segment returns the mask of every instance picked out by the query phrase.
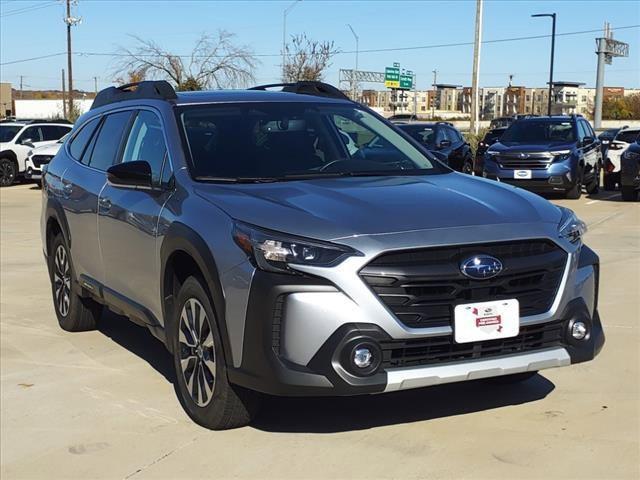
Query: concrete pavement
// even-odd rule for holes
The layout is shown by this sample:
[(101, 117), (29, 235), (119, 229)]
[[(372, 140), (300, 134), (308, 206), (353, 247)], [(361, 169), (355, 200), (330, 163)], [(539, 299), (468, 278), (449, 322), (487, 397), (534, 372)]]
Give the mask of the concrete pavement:
[(369, 478), (608, 478), (640, 478), (639, 326), (640, 312), (640, 204), (621, 203), (619, 194), (608, 192), (578, 201), (552, 200), (574, 209), (591, 227), (586, 241), (600, 256), (602, 264), (600, 311), (608, 341), (596, 361), (567, 368), (546, 371), (520, 386), (489, 387), (483, 382), (460, 384), (368, 397), (324, 399), (268, 399), (260, 416), (252, 426), (228, 432), (211, 432), (196, 426), (183, 412), (173, 390), (172, 362), (164, 347), (146, 331), (111, 313), (104, 315), (100, 331), (68, 334), (57, 327), (39, 237), (40, 191), (28, 184), (0, 190), (0, 303), (1, 479), (30, 478), (136, 478)]

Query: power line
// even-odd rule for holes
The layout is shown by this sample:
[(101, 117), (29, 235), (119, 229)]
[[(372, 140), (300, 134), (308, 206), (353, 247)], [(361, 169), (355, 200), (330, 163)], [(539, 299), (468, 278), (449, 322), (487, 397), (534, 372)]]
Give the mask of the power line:
[[(443, 48), (463, 46), (471, 46), (474, 42), (460, 42), (456, 43), (437, 44), (418, 46), (396, 47), (360, 50), (359, 53), (375, 53), (439, 48)], [(549, 38), (550, 34), (538, 35), (487, 40), (482, 41), (483, 44), (489, 44), (538, 39)], [(88, 56), (129, 57), (130, 55), (126, 53), (108, 52), (74, 52), (73, 55)], [(62, 55), (66, 53), (56, 53), (38, 57), (16, 60), (0, 63), (0, 66), (26, 62)], [(556, 33), (556, 36), (566, 36), (579, 35), (593, 33), (600, 33), (603, 29), (597, 29), (560, 33)], [(188, 59), (205, 57), (210, 58), (220, 58), (223, 56), (195, 55), (172, 55), (176, 57)], [(275, 57), (280, 57), (282, 53), (275, 53), (273, 54), (254, 54), (253, 56), (258, 58)], [(639, 28), (640, 24), (612, 28), (612, 30), (621, 30)], [(355, 50), (340, 51), (336, 54), (355, 54)], [(151, 57), (156, 55), (149, 54), (137, 55), (138, 57)]]
[(0, 18), (3, 18), (20, 14), (24, 13), (28, 13), (37, 10), (50, 7), (58, 4), (57, 0), (44, 4), (36, 5), (32, 5), (27, 7), (23, 7), (3, 12), (0, 16)]

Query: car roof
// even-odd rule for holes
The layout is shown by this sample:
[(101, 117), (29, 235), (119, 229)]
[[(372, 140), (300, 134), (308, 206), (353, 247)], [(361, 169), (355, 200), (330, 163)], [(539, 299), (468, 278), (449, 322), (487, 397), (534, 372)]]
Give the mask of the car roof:
[(446, 124), (434, 122), (411, 122), (413, 123), (396, 124), (400, 127), (412, 126), (429, 127), (434, 127), (440, 125), (442, 125), (451, 126)]
[(309, 103), (321, 103), (334, 104), (339, 103), (349, 105), (353, 105), (353, 103), (347, 100), (287, 92), (262, 90), (216, 90), (212, 91), (177, 92), (177, 98), (174, 102), (178, 105), (215, 103), (269, 102), (286, 102)]

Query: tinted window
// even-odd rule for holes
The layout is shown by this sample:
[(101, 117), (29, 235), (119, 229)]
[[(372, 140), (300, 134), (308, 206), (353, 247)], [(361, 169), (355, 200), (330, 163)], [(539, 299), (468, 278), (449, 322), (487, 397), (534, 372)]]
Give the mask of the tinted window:
[(123, 133), (128, 124), (131, 115), (131, 111), (126, 111), (107, 115), (103, 122), (94, 145), (89, 163), (90, 166), (101, 170), (106, 170), (115, 163), (117, 154), (121, 144)]
[(501, 143), (522, 144), (536, 144), (559, 143), (576, 142), (576, 136), (572, 122), (559, 120), (558, 121), (540, 120), (522, 120), (512, 124), (506, 131), (501, 138)]
[(452, 144), (456, 143), (460, 141), (460, 138), (456, 130), (452, 128), (447, 127), (443, 129), (445, 130), (445, 136)]
[(140, 111), (135, 120), (124, 151), (123, 162), (135, 161), (142, 160), (147, 162), (151, 165), (152, 175), (154, 183), (159, 183), (164, 159), (167, 151), (162, 130), (162, 126), (158, 117), (150, 111)]
[(57, 140), (67, 132), (62, 132), (62, 127), (55, 126), (51, 125), (44, 125), (40, 127), (42, 132), (44, 142), (45, 141), (53, 141)]
[(639, 132), (638, 130), (623, 130), (618, 133), (618, 134), (615, 139), (615, 140), (627, 143), (632, 143), (636, 141), (636, 138), (638, 138)]
[(69, 148), (71, 154), (75, 159), (80, 160), (85, 149), (90, 140), (95, 129), (98, 124), (99, 118), (94, 118), (85, 123), (81, 128), (77, 134), (75, 134), (71, 141)]
[(415, 148), (385, 122), (352, 104), (322, 104), (284, 102), (263, 104), (257, 103), (240, 104), (232, 107), (222, 105), (186, 106), (179, 110), (192, 161), (192, 169), (195, 177), (267, 177), (271, 180), (285, 180), (297, 175), (316, 176), (347, 173), (353, 175), (365, 172), (400, 172), (404, 175), (442, 172), (441, 167)]
[(32, 142), (38, 142), (43, 141), (42, 133), (40, 127), (35, 126), (29, 127), (19, 136), (18, 142), (24, 142), (25, 140), (29, 140)]
[(409, 135), (422, 144), (430, 146), (434, 145), (435, 139), (435, 133), (434, 128), (416, 125), (404, 125), (399, 127), (409, 134)]
[(9, 142), (15, 137), (22, 127), (23, 126), (11, 125), (0, 125), (0, 142)]
[(580, 121), (577, 123), (578, 131), (578, 140), (581, 141), (586, 137), (589, 136), (588, 133), (587, 129), (585, 127), (584, 122)]
[(585, 128), (586, 131), (588, 135), (589, 136), (595, 139), (596, 137), (595, 133), (591, 125), (588, 121), (584, 120)]

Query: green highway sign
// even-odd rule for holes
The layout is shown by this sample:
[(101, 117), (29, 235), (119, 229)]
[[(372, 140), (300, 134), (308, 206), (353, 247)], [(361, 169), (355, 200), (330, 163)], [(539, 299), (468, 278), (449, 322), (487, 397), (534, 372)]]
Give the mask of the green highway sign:
[(400, 88), (400, 67), (385, 67), (385, 87), (390, 88)]
[(400, 75), (399, 84), (399, 88), (409, 90), (413, 88), (413, 76), (411, 75)]
[(394, 63), (392, 67), (386, 67), (385, 70), (384, 83), (385, 87), (393, 89), (409, 90), (413, 88), (413, 75), (412, 71), (404, 71), (401, 74), (400, 63)]

